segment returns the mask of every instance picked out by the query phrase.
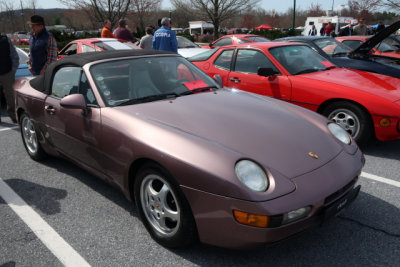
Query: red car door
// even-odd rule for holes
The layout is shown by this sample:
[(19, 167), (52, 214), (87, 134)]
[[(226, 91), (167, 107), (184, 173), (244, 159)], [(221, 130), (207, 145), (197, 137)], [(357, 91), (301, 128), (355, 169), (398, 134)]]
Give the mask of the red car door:
[[(229, 87), (243, 90), (284, 100), (290, 101), (292, 92), (291, 82), (286, 75), (282, 75), (279, 70), (275, 66), (262, 51), (251, 49), (238, 49), (235, 57), (234, 66), (232, 66), (232, 71), (229, 73), (226, 85)], [(275, 75), (267, 77), (261, 76), (257, 74), (259, 68), (271, 68), (275, 73)]]

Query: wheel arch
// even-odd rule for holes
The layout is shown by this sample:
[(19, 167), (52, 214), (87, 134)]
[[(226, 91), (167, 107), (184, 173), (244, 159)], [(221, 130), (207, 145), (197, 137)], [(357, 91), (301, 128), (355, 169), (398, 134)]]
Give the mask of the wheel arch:
[[(356, 101), (348, 99), (342, 98), (331, 98), (333, 99), (329, 99), (324, 102), (318, 107), (317, 112), (318, 113), (323, 115), (323, 111), (330, 105), (337, 102), (344, 102), (351, 103), (357, 106), (363, 110), (367, 115), (370, 122), (372, 126), (374, 125), (373, 120), (371, 114), (367, 108), (360, 103)], [(372, 127), (373, 132), (373, 136), (377, 136), (375, 134), (375, 127)]]

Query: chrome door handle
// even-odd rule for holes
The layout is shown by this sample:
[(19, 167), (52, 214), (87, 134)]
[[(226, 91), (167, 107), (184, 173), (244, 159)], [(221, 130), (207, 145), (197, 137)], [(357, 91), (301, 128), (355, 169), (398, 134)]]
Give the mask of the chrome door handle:
[(54, 108), (55, 107), (49, 106), (45, 106), (46, 113), (47, 111), (49, 114), (54, 115), (56, 111)]
[(230, 78), (230, 82), (231, 81), (235, 83), (237, 83), (241, 82), (241, 80), (237, 78)]

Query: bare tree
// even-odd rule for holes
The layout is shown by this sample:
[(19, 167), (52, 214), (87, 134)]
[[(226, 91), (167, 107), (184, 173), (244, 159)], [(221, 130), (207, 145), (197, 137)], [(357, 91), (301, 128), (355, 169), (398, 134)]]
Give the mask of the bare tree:
[(145, 18), (149, 16), (149, 14), (156, 10), (160, 9), (161, 1), (163, 0), (132, 0), (131, 3), (132, 8), (133, 6), (133, 10), (136, 14), (135, 13), (138, 22), (138, 26), (141, 31), (144, 32), (145, 30)]
[[(26, 4), (27, 4), (26, 8), (29, 8), (33, 10), (33, 14), (36, 14), (36, 9), (38, 8), (37, 1), (38, 0), (26, 0)], [(22, 4), (22, 1), (21, 2)]]
[(324, 10), (322, 9), (320, 4), (318, 2), (317, 4), (311, 3), (311, 6), (309, 7), (307, 16), (311, 17), (315, 17), (322, 16), (325, 14)]
[(382, 6), (383, 5), (389, 7), (392, 9), (400, 11), (400, 0), (383, 0)]
[(15, 10), (14, 5), (15, 2), (11, 0), (1, 0), (0, 3), (0, 9), (2, 12), (0, 19), (1, 25), (1, 31), (2, 33), (10, 31), (14, 32), (16, 29), (15, 27), (17, 18)]
[(172, 0), (173, 7), (179, 7), (183, 2), (187, 1), (191, 4), (193, 8), (204, 14), (204, 17), (210, 19), (214, 26), (214, 38), (218, 38), (219, 34), (219, 30), (221, 23), (238, 15), (243, 11), (252, 7), (256, 5), (260, 0)]
[(351, 12), (353, 16), (360, 18), (370, 19), (374, 15), (372, 15), (374, 11), (376, 11), (378, 7), (382, 4), (382, 0), (350, 0), (348, 1), (348, 5), (350, 8), (350, 14)]
[(129, 10), (131, 2), (131, 0), (56, 0), (59, 2), (71, 8), (79, 10), (84, 10), (87, 14), (89, 18), (94, 16), (95, 20), (100, 23), (106, 20), (110, 20), (113, 26), (117, 24), (120, 19), (125, 17)]

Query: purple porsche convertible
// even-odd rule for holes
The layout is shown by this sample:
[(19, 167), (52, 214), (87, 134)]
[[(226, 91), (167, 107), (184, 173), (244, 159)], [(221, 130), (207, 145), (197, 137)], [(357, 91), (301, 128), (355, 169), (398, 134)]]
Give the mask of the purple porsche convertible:
[(135, 203), (139, 214), (147, 230), (156, 241), (167, 247), (181, 247), (197, 241), (218, 246), (233, 248), (247, 248), (284, 239), (329, 219), (351, 203), (357, 196), (360, 189), (357, 181), (364, 163), (363, 154), (349, 135), (339, 126), (318, 114), (285, 102), (246, 92), (222, 87), (183, 57), (168, 52), (123, 50), (81, 54), (68, 57), (51, 64), (43, 76), (19, 79), (15, 84), (16, 106), (24, 146), (32, 159), (40, 160), (49, 155), (67, 158), (90, 172), (120, 188), (127, 198)]

